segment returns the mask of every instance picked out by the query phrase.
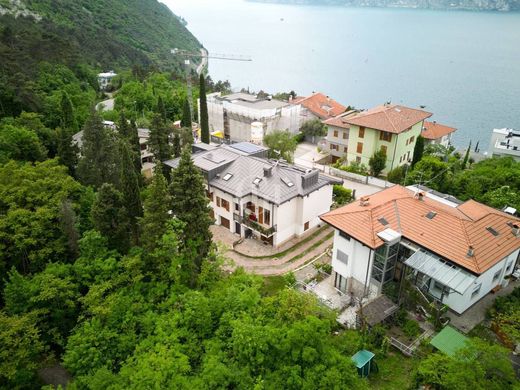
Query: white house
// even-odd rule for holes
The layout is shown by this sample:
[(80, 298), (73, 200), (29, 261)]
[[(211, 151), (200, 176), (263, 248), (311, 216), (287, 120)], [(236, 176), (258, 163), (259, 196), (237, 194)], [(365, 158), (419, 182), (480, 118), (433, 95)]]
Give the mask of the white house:
[[(255, 237), (274, 246), (277, 246), (294, 237), (299, 236), (321, 223), (319, 216), (329, 210), (332, 203), (332, 186), (337, 182), (320, 174), (318, 170), (309, 170), (301, 169), (283, 162), (264, 159), (267, 148), (245, 142), (234, 144), (208, 148), (192, 155), (194, 162), (202, 171), (206, 179), (207, 191), (215, 223), (222, 226), (242, 237)], [(174, 169), (178, 163), (178, 158), (164, 163)]]
[(394, 186), (353, 203), (325, 214), (320, 218), (335, 228), (333, 255), (334, 284), (336, 288), (344, 292), (350, 292), (358, 297), (375, 297), (384, 293), (385, 287), (408, 278), (429, 297), (445, 304), (456, 313), (461, 314), (496, 287), (505, 285), (508, 281), (504, 279), (514, 271), (520, 253), (520, 219), (471, 200), (463, 203), (454, 198), (423, 188)]
[(425, 141), (425, 145), (432, 144), (439, 144), (443, 146), (448, 147), (451, 143), (451, 138), (453, 134), (457, 129), (455, 128), (440, 124), (435, 121), (424, 121), (423, 126), (422, 132), (421, 134)]
[(520, 130), (515, 130), (507, 128), (501, 129), (494, 129), (492, 135), (490, 145), (490, 154), (497, 157), (504, 156), (508, 156), (512, 157), (518, 161), (520, 161)]
[(98, 75), (98, 80), (99, 86), (101, 90), (105, 90), (113, 78), (117, 76), (117, 74), (112, 71), (100, 73)]
[(292, 104), (271, 98), (259, 99), (257, 96), (245, 93), (236, 93), (224, 96), (218, 93), (207, 94), (208, 120), (210, 133), (219, 132), (223, 134), (225, 139), (237, 142), (244, 141), (250, 142), (253, 138), (252, 131), (260, 123), (263, 135), (268, 134), (275, 130), (287, 130), (293, 133), (299, 132), (299, 121), (301, 106)]

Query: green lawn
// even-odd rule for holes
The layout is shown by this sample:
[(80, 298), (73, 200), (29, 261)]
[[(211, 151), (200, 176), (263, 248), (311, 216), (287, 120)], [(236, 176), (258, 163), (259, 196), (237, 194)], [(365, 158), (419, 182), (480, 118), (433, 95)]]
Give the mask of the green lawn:
[(264, 282), (262, 287), (261, 292), (263, 296), (271, 296), (275, 294), (285, 288), (285, 279), (281, 274), (276, 276), (267, 276), (263, 278), (263, 282)]
[(389, 389), (404, 390), (412, 388), (413, 373), (419, 362), (418, 358), (410, 358), (406, 357), (399, 352), (392, 350), (388, 353), (387, 358), (376, 358), (376, 362), (379, 368), (379, 373), (371, 373), (368, 379), (371, 389)]

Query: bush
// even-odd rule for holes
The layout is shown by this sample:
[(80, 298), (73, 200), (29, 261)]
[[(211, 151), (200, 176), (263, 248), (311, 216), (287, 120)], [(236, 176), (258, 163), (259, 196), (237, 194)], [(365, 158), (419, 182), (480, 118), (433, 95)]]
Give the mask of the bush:
[(305, 141), (305, 135), (301, 132), (299, 133), (294, 136), (294, 140), (298, 143), (301, 143)]
[(332, 275), (332, 272), (333, 268), (331, 264), (323, 264), (322, 269), (322, 271), (330, 275), (331, 273)]
[(421, 329), (419, 325), (416, 321), (409, 319), (408, 318), (402, 328), (402, 329), (405, 335), (410, 338), (414, 338), (420, 334), (421, 330)]
[(402, 165), (404, 166), (399, 166), (395, 168), (388, 172), (387, 176), (387, 180), (395, 184), (404, 184), (404, 180), (408, 166), (406, 165)]
[(339, 205), (343, 205), (353, 200), (352, 197), (352, 190), (344, 188), (342, 185), (333, 185), (333, 198), (335, 202)]

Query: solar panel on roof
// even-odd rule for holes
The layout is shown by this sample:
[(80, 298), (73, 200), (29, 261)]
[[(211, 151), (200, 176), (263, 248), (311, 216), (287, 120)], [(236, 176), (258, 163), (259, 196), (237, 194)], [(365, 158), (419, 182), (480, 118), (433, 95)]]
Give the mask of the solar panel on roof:
[(256, 145), (253, 144), (248, 142), (242, 142), (238, 143), (229, 145), (233, 148), (249, 154), (257, 152), (261, 150), (261, 148)]

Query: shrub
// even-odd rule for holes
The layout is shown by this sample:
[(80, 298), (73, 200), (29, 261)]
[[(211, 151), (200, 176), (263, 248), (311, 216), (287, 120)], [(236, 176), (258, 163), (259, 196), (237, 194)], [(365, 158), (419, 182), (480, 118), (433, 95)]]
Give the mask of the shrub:
[(294, 136), (294, 140), (298, 143), (300, 143), (304, 142), (305, 138), (305, 134), (304, 134), (301, 132), (299, 133)]
[(332, 275), (332, 272), (333, 268), (331, 264), (323, 264), (322, 269), (322, 271), (330, 275), (331, 273)]
[(408, 166), (406, 165), (402, 165), (404, 166), (399, 166), (395, 168), (388, 172), (387, 176), (387, 180), (395, 184), (404, 184), (404, 180)]
[(344, 188), (342, 185), (333, 185), (333, 196), (334, 200), (338, 205), (342, 205), (352, 201), (352, 190)]
[(410, 338), (414, 338), (420, 334), (421, 329), (419, 325), (416, 321), (409, 319), (408, 318), (402, 328), (402, 329), (405, 335)]

